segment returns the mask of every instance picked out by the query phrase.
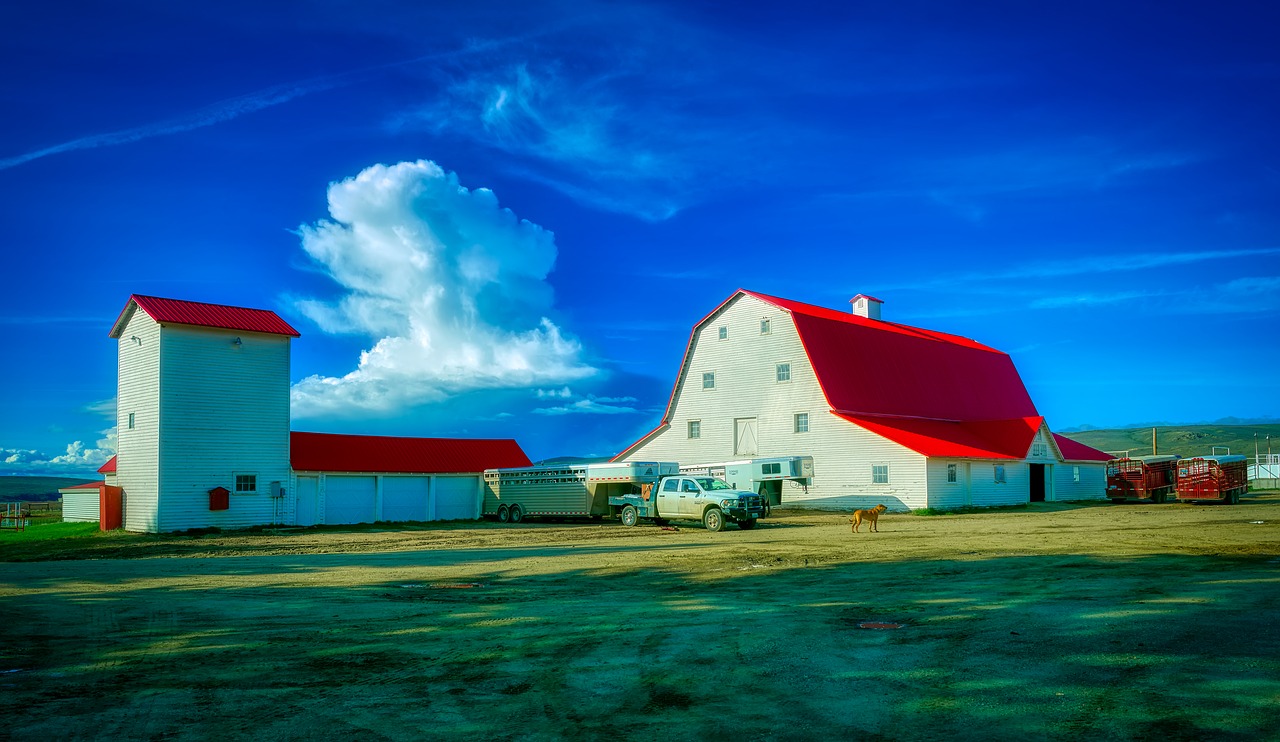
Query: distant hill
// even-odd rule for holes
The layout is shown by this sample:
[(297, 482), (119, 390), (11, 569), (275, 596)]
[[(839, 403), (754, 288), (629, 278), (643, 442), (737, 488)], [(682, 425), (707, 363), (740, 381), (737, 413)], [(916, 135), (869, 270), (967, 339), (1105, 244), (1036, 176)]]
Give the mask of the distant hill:
[(58, 477), (34, 476), (0, 476), (0, 501), (53, 501), (59, 498), (58, 489), (88, 482), (100, 480)]
[[(1280, 454), (1280, 424), (1214, 425), (1157, 426), (1157, 452), (1161, 454), (1173, 454), (1185, 457), (1211, 454), (1215, 446), (1228, 448), (1230, 453), (1254, 457), (1255, 433), (1259, 451), (1267, 454), (1267, 435), (1271, 436), (1271, 451)], [(1061, 434), (1073, 440), (1107, 452), (1129, 451), (1132, 456), (1151, 454), (1152, 436), (1150, 427), (1120, 429), (1090, 430)]]

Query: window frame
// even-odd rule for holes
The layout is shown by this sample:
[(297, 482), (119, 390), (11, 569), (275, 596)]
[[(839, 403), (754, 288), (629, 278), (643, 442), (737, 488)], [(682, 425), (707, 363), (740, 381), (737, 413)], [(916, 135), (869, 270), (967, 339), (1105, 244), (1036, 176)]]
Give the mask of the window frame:
[[(809, 432), (809, 413), (805, 412), (799, 412), (793, 414), (793, 434), (805, 434)], [(803, 419), (803, 427), (801, 424)]]
[(715, 371), (710, 372), (702, 372), (702, 390), (713, 390), (716, 388), (715, 381)]
[(771, 335), (771, 322), (770, 318), (765, 318), (761, 318), (760, 329), (760, 335)]
[[(242, 495), (251, 495), (259, 493), (256, 472), (233, 472), (233, 479), (234, 483), (233, 494)], [(241, 489), (241, 483), (242, 478), (247, 478), (252, 489)]]
[(946, 466), (946, 484), (958, 484), (958, 464), (954, 463), (948, 463)]
[[(777, 383), (789, 383), (792, 378), (790, 362), (780, 362), (775, 364), (775, 379)], [(785, 370), (785, 378), (783, 378), (784, 372)]]
[(700, 419), (687, 421), (687, 438), (691, 440), (696, 439), (700, 439), (701, 436)]
[(127, 422), (127, 429), (131, 430), (135, 429), (135, 412), (129, 412)]
[(997, 484), (1007, 484), (1007, 474), (1005, 466), (1001, 464), (993, 464), (993, 481)]
[(1073, 483), (1079, 483), (1081, 480), (1081, 475), (1080, 466), (1074, 465), (1072, 468)]
[[(871, 482), (874, 486), (878, 484), (887, 485), (890, 483), (890, 466), (887, 462), (878, 464), (874, 463), (871, 466)], [(883, 479), (876, 478), (882, 475)], [(883, 470), (881, 473), (876, 470)]]
[(720, 326), (718, 329), (718, 340), (728, 340), (728, 330), (727, 326)]

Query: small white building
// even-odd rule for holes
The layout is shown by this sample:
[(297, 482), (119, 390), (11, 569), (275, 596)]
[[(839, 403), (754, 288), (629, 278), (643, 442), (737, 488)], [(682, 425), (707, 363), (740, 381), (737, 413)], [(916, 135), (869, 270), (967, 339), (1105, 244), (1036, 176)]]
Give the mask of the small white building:
[(813, 484), (784, 489), (782, 505), (848, 509), (883, 503), (893, 509), (945, 508), (1015, 504), (1031, 501), (1105, 498), (1105, 453), (1053, 434), (1039, 415), (1008, 355), (967, 338), (881, 320), (881, 300), (861, 294), (853, 299), (853, 312), (841, 312), (740, 289), (694, 326), (661, 424), (615, 457), (615, 461), (662, 460), (697, 462), (749, 457), (809, 455), (814, 459)]
[(59, 489), (62, 501), (62, 518), (64, 522), (98, 522), (100, 517), (100, 502), (102, 485), (116, 486), (116, 457), (112, 456), (97, 472), (104, 475), (104, 481), (87, 483)]
[(132, 295), (109, 334), (118, 341), (117, 452), (103, 485), (122, 489), (123, 528), (130, 531), (161, 532), (200, 528), (241, 528), (255, 525), (360, 523), (382, 520), (435, 520), (478, 517), (482, 496), (482, 473), (485, 468), (529, 465), (529, 460), (514, 441), (400, 438), (290, 432), (290, 342), (300, 334), (273, 311)]

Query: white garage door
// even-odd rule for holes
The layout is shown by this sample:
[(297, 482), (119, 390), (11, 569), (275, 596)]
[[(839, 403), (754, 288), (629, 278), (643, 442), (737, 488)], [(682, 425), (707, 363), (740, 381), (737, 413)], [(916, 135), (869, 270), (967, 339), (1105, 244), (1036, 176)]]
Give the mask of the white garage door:
[(371, 523), (375, 521), (375, 478), (371, 476), (362, 477), (346, 476), (326, 476), (324, 500), (325, 523), (330, 525), (341, 524)]
[(384, 476), (382, 480), (382, 520), (391, 521), (424, 521), (430, 518), (428, 507), (429, 477), (414, 477)]
[(476, 519), (479, 513), (479, 478), (472, 476), (466, 477), (436, 477), (436, 487), (435, 519), (439, 520)]

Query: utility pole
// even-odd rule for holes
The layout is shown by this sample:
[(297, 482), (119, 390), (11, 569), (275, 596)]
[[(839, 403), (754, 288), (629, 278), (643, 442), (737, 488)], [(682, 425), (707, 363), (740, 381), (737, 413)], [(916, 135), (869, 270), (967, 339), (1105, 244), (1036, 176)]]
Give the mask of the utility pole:
[(1153, 456), (1158, 454), (1157, 447), (1157, 428), (1153, 426), (1152, 431), (1152, 454)]

